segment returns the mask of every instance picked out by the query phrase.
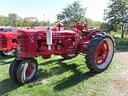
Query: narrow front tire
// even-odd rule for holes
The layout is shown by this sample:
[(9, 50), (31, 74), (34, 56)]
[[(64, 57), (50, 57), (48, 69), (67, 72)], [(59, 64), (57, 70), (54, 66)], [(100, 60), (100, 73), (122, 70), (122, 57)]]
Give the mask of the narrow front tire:
[(19, 65), (18, 69), (17, 70), (17, 79), (20, 84), (23, 84), (33, 81), (34, 78), (37, 72), (38, 67), (37, 62), (35, 59), (31, 58), (30, 59), (26, 59), (22, 61)]

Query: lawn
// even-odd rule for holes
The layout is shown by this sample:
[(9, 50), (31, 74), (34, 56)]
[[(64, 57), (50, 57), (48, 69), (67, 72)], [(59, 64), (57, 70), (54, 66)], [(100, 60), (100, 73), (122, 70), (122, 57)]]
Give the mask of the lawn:
[(37, 58), (39, 65), (38, 73), (35, 80), (31, 83), (20, 86), (12, 81), (13, 80), (10, 80), (8, 73), (9, 64), (7, 64), (14, 58), (6, 59), (8, 58), (3, 59), (2, 58), (0, 62), (5, 62), (0, 65), (0, 96), (24, 96), (103, 96), (109, 94), (107, 93), (107, 89), (109, 86), (109, 82), (108, 78), (110, 74), (113, 74), (114, 70), (114, 68), (113, 70), (114, 65), (111, 65), (108, 70), (100, 74), (98, 74), (90, 73), (85, 64), (85, 61), (83, 56), (78, 56), (75, 58), (68, 60), (62, 61), (58, 60), (62, 58), (57, 56), (52, 56), (52, 58), (51, 59), (43, 60), (41, 57)]
[(116, 46), (115, 46), (117, 50), (128, 50), (128, 34), (126, 35), (124, 39), (122, 39), (120, 38), (120, 34), (118, 32), (114, 32), (111, 34), (113, 34), (115, 38), (115, 42)]

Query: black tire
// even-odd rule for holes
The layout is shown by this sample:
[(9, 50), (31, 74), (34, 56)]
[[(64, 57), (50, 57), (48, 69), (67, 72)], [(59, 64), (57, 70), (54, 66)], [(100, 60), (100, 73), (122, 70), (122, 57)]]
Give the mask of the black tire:
[(0, 56), (4, 57), (8, 55), (4, 52), (2, 51), (1, 51), (0, 52)]
[(3, 57), (9, 56), (13, 56), (17, 57), (17, 56), (19, 49), (17, 48), (13, 50), (8, 52), (2, 51), (0, 51), (0, 56)]
[[(32, 81), (33, 81), (34, 78), (36, 74), (38, 68), (37, 61), (35, 59), (29, 58), (31, 59), (26, 59), (22, 61), (19, 65), (18, 69), (17, 70), (17, 79), (19, 84), (23, 84), (28, 83)], [(27, 69), (30, 68), (30, 65), (32, 69)]]
[[(94, 36), (90, 42), (89, 44), (88, 42), (88, 46), (85, 58), (86, 60), (87, 67), (91, 70), (90, 71), (97, 73), (99, 73), (107, 69), (111, 62), (114, 54), (114, 41), (112, 36), (107, 32), (101, 32)], [(98, 49), (96, 48), (100, 48), (97, 46), (102, 46), (99, 44), (102, 44), (104, 42), (108, 45), (108, 50), (107, 52), (102, 49), (104, 47), (99, 47), (101, 48), (100, 51), (101, 49), (101, 54), (99, 51), (95, 51)], [(97, 61), (96, 57), (97, 58), (96, 56), (99, 56), (99, 57), (102, 56), (102, 59), (99, 61), (101, 62)], [(107, 54), (105, 55), (102, 54)], [(105, 50), (107, 49), (105, 46), (106, 49)], [(97, 54), (98, 52), (98, 55)], [(100, 54), (102, 55), (99, 55)]]
[(16, 75), (18, 67), (21, 61), (22, 60), (15, 60), (17, 59), (13, 60), (13, 61), (10, 65), (9, 69), (9, 73), (10, 77), (14, 82), (19, 82), (17, 80), (17, 76)]
[(71, 59), (77, 56), (78, 54), (73, 55), (75, 56), (68, 56), (68, 54), (64, 55), (60, 55), (64, 58), (62, 59)]
[(19, 49), (20, 48), (16, 48), (14, 52), (13, 53), (14, 56), (17, 57)]

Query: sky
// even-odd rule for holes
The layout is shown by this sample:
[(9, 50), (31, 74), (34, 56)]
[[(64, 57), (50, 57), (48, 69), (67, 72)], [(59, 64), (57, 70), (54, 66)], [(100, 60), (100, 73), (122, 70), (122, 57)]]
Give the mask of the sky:
[[(62, 12), (63, 8), (67, 7), (67, 5), (72, 3), (76, 0), (0, 0), (0, 15), (4, 15), (7, 16), (9, 12), (10, 13), (15, 13), (20, 16), (24, 18), (25, 17), (36, 17), (40, 20), (50, 20), (52, 22), (56, 21), (56, 14), (60, 14), (58, 13)], [(80, 1), (80, 4), (87, 9), (85, 16), (86, 17), (91, 19), (95, 21), (103, 21), (103, 18), (104, 10), (107, 6), (108, 2), (108, 0), (78, 0), (76, 1)]]

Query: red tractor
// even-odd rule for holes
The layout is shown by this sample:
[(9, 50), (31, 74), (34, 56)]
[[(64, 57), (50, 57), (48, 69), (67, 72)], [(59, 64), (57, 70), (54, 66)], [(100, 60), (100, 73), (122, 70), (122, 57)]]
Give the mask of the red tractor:
[(53, 55), (59, 55), (63, 57), (65, 59), (69, 59), (74, 57), (81, 53), (86, 55), (85, 57), (87, 66), (90, 70), (91, 71), (97, 73), (101, 72), (108, 68), (112, 60), (114, 52), (114, 43), (113, 38), (110, 34), (110, 33), (105, 30), (98, 29), (92, 28), (94, 29), (89, 29), (86, 24), (82, 23), (78, 23), (73, 25), (71, 28), (73, 30), (63, 30), (63, 25), (59, 23), (57, 27), (53, 29), (52, 30), (49, 25), (48, 29), (38, 30), (32, 30), (34, 29), (26, 30), (19, 30), (18, 33), (18, 43), (20, 48), (18, 52), (17, 56), (13, 62), (11, 64), (9, 70), (10, 77), (15, 81), (21, 84), (27, 83), (31, 81), (32, 81), (36, 74), (38, 66), (37, 62), (34, 58), (38, 56), (42, 56), (42, 58), (50, 58), (52, 54)]
[(2, 27), (4, 26), (0, 27), (0, 55), (2, 56), (11, 55), (13, 52), (15, 54), (16, 51), (18, 46), (17, 41), (17, 35), (16, 28), (10, 27)]

